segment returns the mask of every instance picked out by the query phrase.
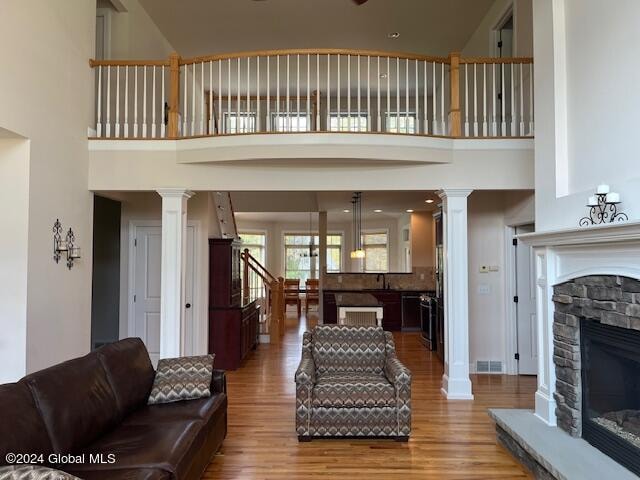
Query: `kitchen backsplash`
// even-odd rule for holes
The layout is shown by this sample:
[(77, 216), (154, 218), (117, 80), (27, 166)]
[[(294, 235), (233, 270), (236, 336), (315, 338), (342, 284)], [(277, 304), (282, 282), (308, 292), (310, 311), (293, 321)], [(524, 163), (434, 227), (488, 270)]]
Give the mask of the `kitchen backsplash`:
[[(391, 273), (385, 274), (387, 283), (389, 284), (391, 289), (404, 290), (418, 290), (431, 291), (435, 290), (435, 268), (431, 267), (415, 267), (411, 273)], [(382, 279), (376, 281), (377, 274), (373, 273), (334, 273), (332, 274), (325, 274), (324, 281), (324, 288), (328, 290), (353, 290), (382, 288)]]

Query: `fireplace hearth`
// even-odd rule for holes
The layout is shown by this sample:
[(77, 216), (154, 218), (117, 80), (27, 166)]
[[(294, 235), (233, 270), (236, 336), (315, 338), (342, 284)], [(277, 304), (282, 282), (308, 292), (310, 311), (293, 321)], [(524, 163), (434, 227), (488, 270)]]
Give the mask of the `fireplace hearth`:
[(586, 276), (555, 286), (553, 299), (555, 306), (553, 330), (554, 336), (554, 360), (556, 371), (556, 414), (558, 426), (574, 436), (581, 437), (640, 476), (640, 281), (618, 276)]

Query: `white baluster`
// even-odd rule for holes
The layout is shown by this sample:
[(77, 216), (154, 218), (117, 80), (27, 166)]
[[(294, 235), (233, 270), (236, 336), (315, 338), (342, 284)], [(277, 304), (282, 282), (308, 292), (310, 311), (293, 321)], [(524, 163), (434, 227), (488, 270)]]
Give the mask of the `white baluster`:
[(473, 130), (474, 136), (477, 137), (479, 133), (478, 128), (478, 119), (477, 110), (478, 106), (477, 95), (478, 90), (477, 81), (477, 65), (475, 62), (473, 65), (473, 76), (474, 74), (473, 87), (474, 92), (473, 99), (473, 117), (474, 115)]
[(390, 61), (390, 57), (387, 57), (387, 75), (386, 79), (387, 89), (387, 108), (385, 120), (385, 131), (388, 132), (390, 131), (391, 117), (391, 103), (390, 86), (391, 80)]
[(247, 97), (246, 114), (245, 125), (244, 129), (245, 133), (250, 132), (250, 110), (251, 106), (250, 91), (250, 58), (251, 57), (247, 56), (247, 92), (246, 99)]
[(107, 73), (106, 106), (106, 137), (111, 137), (110, 110), (110, 99), (111, 87), (110, 83), (111, 73), (111, 66), (107, 66)]
[(147, 80), (147, 68), (146, 64), (143, 68), (143, 117), (142, 134), (143, 138), (147, 138)]
[[(227, 64), (227, 108), (226, 116), (225, 120), (225, 127), (224, 129), (226, 134), (232, 133), (230, 127), (230, 123), (232, 118), (231, 97), (231, 58), (229, 58)], [(237, 125), (236, 127), (236, 133), (237, 131)]]
[(420, 134), (419, 109), (419, 76), (418, 65), (418, 61), (416, 58), (415, 63), (415, 125), (414, 134)]
[(101, 64), (98, 68), (98, 84), (97, 107), (97, 114), (96, 131), (97, 137), (101, 137), (102, 135), (101, 109), (102, 103), (102, 68)]
[(347, 131), (352, 131), (351, 116), (351, 56), (349, 53), (347, 56)]
[[(201, 80), (199, 91), (200, 89), (200, 93), (201, 99), (200, 106), (201, 110), (200, 115), (200, 135), (205, 135), (205, 118), (206, 102), (205, 98), (204, 67), (204, 62), (201, 61), (201, 69), (200, 82)], [(195, 63), (194, 66), (195, 69)]]
[(162, 65), (161, 70), (162, 79), (161, 86), (161, 95), (160, 102), (162, 114), (161, 116), (160, 131), (160, 136), (165, 139), (166, 135), (165, 114), (165, 67), (166, 66)]
[(432, 64), (432, 75), (433, 79), (432, 88), (432, 135), (436, 135), (437, 131), (437, 106), (436, 83), (436, 65), (435, 60)]
[(340, 80), (341, 62), (341, 57), (339, 53), (337, 56), (337, 121), (338, 123), (337, 130), (340, 131), (342, 130), (342, 125), (341, 121), (342, 117), (341, 112), (341, 84)]
[(280, 57), (281, 56), (277, 55), (276, 76), (276, 130), (278, 131), (280, 124)]
[(266, 130), (268, 133), (271, 129), (271, 121), (270, 114), (271, 110), (270, 105), (270, 57), (268, 56), (266, 57), (267, 63), (267, 84), (266, 88), (267, 92), (266, 99), (266, 110), (267, 114), (266, 119)]
[(370, 56), (368, 54), (367, 59), (367, 119), (366, 130), (369, 132), (373, 131), (371, 123), (371, 84), (370, 80), (371, 76), (370, 60)]
[(320, 81), (320, 55), (316, 53), (316, 131), (321, 131), (321, 106)]
[(396, 57), (396, 133), (400, 133), (400, 61), (399, 57)]
[(524, 108), (524, 88), (523, 69), (523, 65), (521, 62), (519, 66), (520, 74), (519, 76), (520, 84), (520, 136), (525, 136)]
[(297, 54), (296, 71), (296, 127), (295, 131), (300, 131), (300, 54)]
[(465, 78), (464, 87), (465, 92), (464, 99), (465, 97), (464, 104), (465, 119), (464, 124), (464, 134), (467, 138), (469, 135), (469, 111), (468, 88), (468, 63), (464, 63), (464, 76)]
[(151, 127), (152, 132), (151, 134), (152, 138), (156, 138), (156, 65), (153, 65), (152, 74), (152, 123)]
[(307, 54), (307, 74), (306, 78), (307, 88), (307, 99), (306, 114), (307, 124), (305, 130), (311, 131), (312, 116), (313, 114), (311, 110), (311, 92), (310, 87), (311, 83), (310, 74), (311, 74), (310, 67), (310, 54)]
[(134, 129), (133, 136), (138, 139), (138, 80), (138, 66), (134, 66), (134, 124)]
[(291, 124), (290, 101), (290, 54), (287, 54), (286, 71), (286, 130), (287, 132), (291, 132)]
[(529, 65), (529, 135), (532, 136), (534, 135), (534, 118), (533, 87), (533, 65), (531, 62)]
[(188, 65), (185, 64), (184, 67), (184, 108), (183, 125), (182, 132), (182, 136), (188, 136), (188, 122), (187, 124), (188, 115)]
[[(214, 92), (213, 85), (213, 67), (212, 62), (210, 59), (209, 64), (209, 113), (207, 121), (208, 121), (208, 126), (207, 130), (209, 135), (213, 135), (214, 118), (213, 101)], [(164, 82), (163, 87), (164, 89)]]
[(381, 114), (381, 98), (380, 77), (381, 73), (380, 72), (380, 56), (377, 56), (377, 131), (380, 132), (382, 131)]
[(358, 95), (357, 100), (357, 131), (361, 131), (362, 127), (361, 122), (361, 80), (361, 70), (360, 59), (361, 61), (360, 55), (357, 55), (358, 64), (357, 67), (357, 91)]
[(487, 116), (487, 82), (486, 67), (486, 63), (483, 63), (483, 109), (482, 120), (483, 118), (482, 127), (482, 136), (485, 137), (487, 136), (488, 127)]
[(217, 134), (223, 134), (222, 112), (223, 108), (222, 93), (222, 60), (218, 60), (217, 64), (218, 76), (218, 122), (217, 129), (213, 128), (215, 129)]
[(492, 72), (492, 136), (498, 136), (497, 111), (496, 106), (497, 99), (496, 90), (496, 64), (492, 62), (492, 68), (491, 66)]
[(446, 122), (447, 120), (445, 114), (445, 65), (443, 62), (441, 65), (441, 131), (443, 135), (447, 133)]
[(408, 119), (409, 121), (409, 107), (410, 109), (409, 100), (409, 60), (405, 58), (405, 120), (404, 133), (408, 134), (409, 132)]
[(260, 64), (260, 56), (256, 56), (256, 69), (257, 87), (256, 104), (256, 131), (261, 133), (261, 103), (262, 97), (261, 99)]
[(426, 59), (423, 63), (423, 74), (424, 78), (423, 91), (423, 132), (426, 136), (429, 134), (428, 111), (428, 81), (427, 62)]
[(501, 96), (501, 136), (507, 136), (506, 110), (505, 79), (505, 72), (504, 63), (501, 63), (501, 90), (500, 94)]
[(517, 120), (515, 111), (516, 107), (515, 91), (515, 87), (514, 64), (512, 63), (510, 64), (511, 76), (510, 82), (511, 84), (511, 97), (510, 95), (511, 103), (511, 136), (517, 136), (516, 130), (516, 126)]
[(119, 64), (116, 68), (116, 93), (115, 116), (115, 135), (117, 139), (120, 135), (120, 69)]
[(327, 53), (327, 92), (326, 96), (327, 100), (327, 120), (326, 127), (327, 131), (331, 131), (331, 122), (330, 124), (331, 116), (331, 97), (330, 76), (330, 72), (331, 56)]

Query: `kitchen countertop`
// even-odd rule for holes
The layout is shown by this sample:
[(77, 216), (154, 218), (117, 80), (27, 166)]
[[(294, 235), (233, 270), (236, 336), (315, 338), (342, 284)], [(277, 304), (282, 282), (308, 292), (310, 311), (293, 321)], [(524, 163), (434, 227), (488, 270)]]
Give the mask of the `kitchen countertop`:
[(387, 289), (380, 288), (378, 289), (363, 289), (359, 290), (353, 289), (328, 289), (323, 291), (326, 293), (342, 293), (340, 292), (349, 293), (363, 293), (367, 294), (378, 293), (423, 293), (429, 295), (435, 295), (435, 291), (427, 289), (393, 289), (395, 288)]
[(334, 294), (336, 299), (336, 305), (339, 307), (379, 307), (383, 306), (383, 303), (377, 299), (371, 294), (367, 293), (344, 293), (342, 294), (338, 293)]

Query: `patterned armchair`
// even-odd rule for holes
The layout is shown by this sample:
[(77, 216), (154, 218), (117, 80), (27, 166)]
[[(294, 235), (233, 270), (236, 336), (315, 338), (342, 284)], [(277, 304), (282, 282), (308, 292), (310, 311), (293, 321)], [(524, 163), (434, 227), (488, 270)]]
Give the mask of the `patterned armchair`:
[(392, 334), (377, 327), (322, 325), (314, 328), (312, 332), (305, 332), (303, 338), (302, 359), (295, 375), (296, 387), (296, 428), (299, 441), (308, 441), (315, 437), (393, 437), (399, 441), (407, 441), (411, 431), (411, 373), (397, 358)]

